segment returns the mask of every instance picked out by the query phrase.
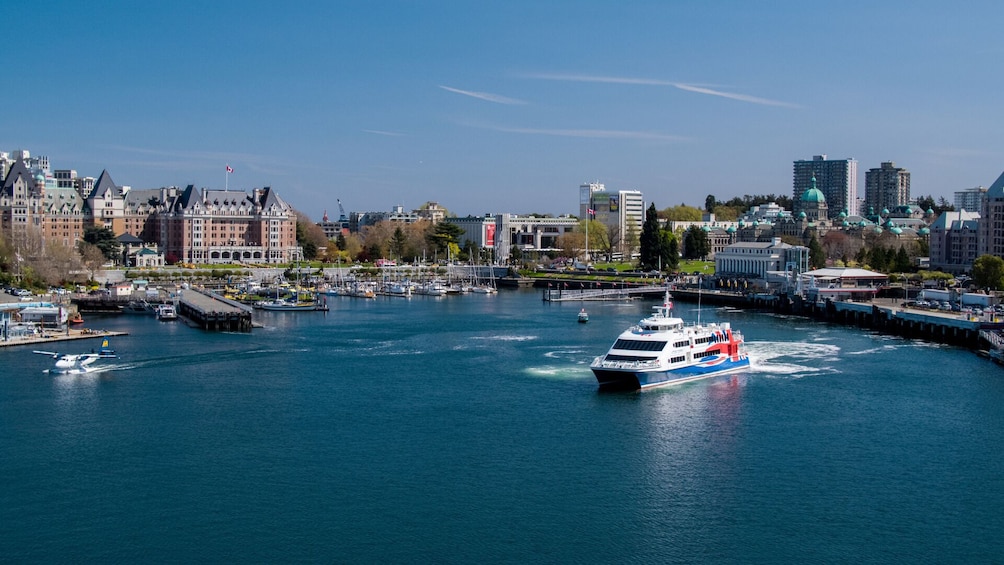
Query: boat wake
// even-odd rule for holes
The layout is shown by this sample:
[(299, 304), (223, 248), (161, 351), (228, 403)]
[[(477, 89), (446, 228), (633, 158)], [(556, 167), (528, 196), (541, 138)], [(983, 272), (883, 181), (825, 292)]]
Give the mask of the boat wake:
[(747, 343), (751, 362), (751, 369), (758, 374), (784, 376), (795, 378), (821, 374), (830, 374), (840, 372), (835, 368), (841, 350), (839, 346), (825, 343), (802, 343), (796, 348), (789, 342), (774, 342), (752, 341)]
[(593, 382), (593, 376), (586, 362), (581, 362), (578, 366), (572, 365), (529, 367), (525, 369), (525, 373), (531, 376), (540, 378), (560, 380), (575, 379), (584, 379)]
[(477, 336), (470, 338), (473, 340), (502, 341), (512, 341), (517, 342), (530, 341), (538, 339), (538, 336), (530, 335), (495, 335), (493, 336)]

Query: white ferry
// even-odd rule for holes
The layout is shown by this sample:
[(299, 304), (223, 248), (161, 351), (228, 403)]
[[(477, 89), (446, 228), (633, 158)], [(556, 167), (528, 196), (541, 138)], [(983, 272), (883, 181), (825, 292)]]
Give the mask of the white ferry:
[(620, 334), (608, 353), (593, 360), (591, 368), (601, 388), (643, 389), (692, 381), (748, 368), (750, 363), (741, 333), (732, 329), (729, 323), (718, 323), (685, 325), (683, 319), (671, 316), (673, 305), (667, 292), (663, 304), (653, 307), (654, 313)]

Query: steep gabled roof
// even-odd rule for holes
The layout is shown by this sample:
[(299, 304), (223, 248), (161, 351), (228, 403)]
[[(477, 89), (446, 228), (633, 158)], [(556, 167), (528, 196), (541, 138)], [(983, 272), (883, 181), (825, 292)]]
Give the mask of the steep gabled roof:
[(12, 194), (12, 189), (14, 184), (19, 178), (23, 177), (28, 186), (33, 187), (35, 186), (34, 178), (26, 165), (20, 160), (16, 160), (4, 180), (3, 189), (4, 193)]
[(96, 182), (94, 188), (90, 194), (90, 198), (95, 199), (100, 198), (104, 198), (106, 193), (110, 193), (114, 197), (119, 195), (119, 188), (112, 180), (107, 170), (103, 170)]
[(178, 197), (173, 207), (174, 211), (181, 211), (189, 209), (192, 204), (198, 199), (198, 196), (194, 185), (188, 185), (182, 193)]
[(1004, 173), (1002, 173), (990, 187), (987, 192), (987, 199), (1004, 199)]

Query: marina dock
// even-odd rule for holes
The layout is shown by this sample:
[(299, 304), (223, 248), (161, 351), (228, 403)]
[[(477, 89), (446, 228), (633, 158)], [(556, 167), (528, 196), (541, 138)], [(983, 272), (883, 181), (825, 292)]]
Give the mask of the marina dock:
[(178, 309), (179, 315), (206, 331), (250, 332), (252, 328), (252, 311), (251, 307), (229, 299), (210, 291), (195, 289), (185, 289), (182, 293), (178, 303)]
[(543, 301), (548, 302), (577, 301), (607, 301), (630, 300), (645, 296), (662, 296), (668, 288), (662, 285), (638, 286), (615, 288), (568, 288), (563, 287), (559, 284), (558, 289), (548, 288), (543, 291)]
[(5, 347), (29, 345), (39, 345), (65, 341), (105, 338), (106, 337), (128, 335), (127, 332), (69, 328), (61, 330), (55, 329), (46, 329), (40, 330), (37, 334), (21, 336), (11, 337), (7, 339), (0, 339), (0, 347)]

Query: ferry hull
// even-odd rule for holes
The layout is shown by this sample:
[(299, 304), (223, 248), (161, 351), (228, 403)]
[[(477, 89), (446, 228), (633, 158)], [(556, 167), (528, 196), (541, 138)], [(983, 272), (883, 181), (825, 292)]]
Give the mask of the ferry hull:
[(668, 370), (621, 370), (598, 368), (592, 369), (601, 389), (608, 390), (637, 390), (684, 383), (747, 369), (750, 365), (749, 358), (744, 356), (734, 360), (729, 359), (712, 364), (699, 364)]

